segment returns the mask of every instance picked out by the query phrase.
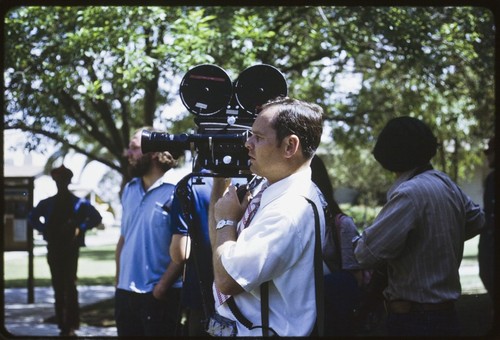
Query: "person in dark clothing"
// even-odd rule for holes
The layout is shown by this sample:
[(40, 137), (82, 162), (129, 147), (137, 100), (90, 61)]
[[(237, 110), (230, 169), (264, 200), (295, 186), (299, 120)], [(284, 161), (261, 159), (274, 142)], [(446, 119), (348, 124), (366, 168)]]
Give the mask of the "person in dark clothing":
[(487, 158), (488, 165), (492, 170), (487, 176), (484, 182), (483, 206), (485, 215), (485, 225), (480, 235), (478, 249), (479, 275), (485, 288), (494, 303), (495, 301), (496, 303), (494, 286), (495, 260), (494, 239), (495, 241), (495, 218), (494, 213), (495, 197), (495, 177), (495, 139), (494, 137), (489, 140), (488, 147), (484, 152)]
[(86, 231), (95, 227), (101, 223), (102, 218), (98, 211), (86, 199), (80, 198), (71, 193), (68, 188), (74, 173), (63, 165), (52, 170), (51, 175), (57, 186), (57, 194), (41, 201), (30, 213), (28, 218), (33, 228), (43, 233), (43, 236), (47, 243), (47, 259), (50, 269), (55, 298), (55, 310), (58, 327), (62, 336), (75, 336), (75, 330), (79, 329), (79, 310), (78, 293), (76, 285), (77, 275), (77, 266), (79, 254), (79, 247), (84, 245), (84, 236)]
[[(323, 257), (328, 268), (324, 268), (325, 292), (325, 316), (326, 320), (325, 331), (325, 336), (352, 336), (356, 334), (355, 311), (359, 307), (360, 301), (362, 274), (360, 267), (355, 258), (352, 246), (352, 238), (358, 234), (354, 220), (343, 212), (338, 203), (335, 201), (333, 187), (323, 160), (317, 154), (311, 159), (312, 180), (321, 192), (329, 213), (329, 218), (339, 223), (330, 226), (330, 232), (327, 228), (326, 237), (332, 246), (325, 249), (325, 243), (323, 247)], [(325, 252), (330, 249), (328, 253)]]
[(432, 168), (431, 161), (437, 151), (439, 144), (430, 127), (420, 119), (407, 116), (392, 118), (379, 134), (373, 152), (375, 158), (383, 168), (396, 174), (396, 180), (387, 193), (387, 201), (371, 225), (364, 229), (360, 237), (354, 240), (355, 256), (362, 267), (387, 266), (387, 285), (383, 292), (387, 312), (386, 325), (388, 335), (401, 337), (412, 336), (459, 336), (461, 331), (455, 303), (461, 295), (459, 268), (463, 257), (464, 242), (480, 233), (484, 223), (483, 210), (446, 174)]
[(213, 311), (214, 302), (211, 288), (213, 283), (213, 269), (211, 259), (212, 252), (208, 232), (208, 210), (213, 178), (192, 178), (187, 176), (177, 184), (176, 193), (172, 205), (171, 224), (177, 228), (189, 230), (190, 244), (190, 255), (186, 265), (183, 285), (182, 304), (187, 316), (187, 336), (207, 336), (205, 325), (207, 319)]
[[(171, 220), (172, 225), (180, 231), (187, 229), (190, 240), (189, 254), (184, 273), (182, 300), (183, 309), (187, 319), (187, 328), (185, 336), (208, 336), (205, 330), (208, 318), (214, 313), (214, 300), (212, 292), (213, 279), (212, 252), (209, 236), (208, 223), (208, 212), (213, 182), (213, 177), (205, 176), (210, 172), (197, 163), (193, 172), (186, 176), (177, 183), (175, 196), (172, 203)], [(232, 180), (234, 184), (244, 187), (247, 181), (246, 176)], [(179, 262), (183, 259), (173, 259)]]

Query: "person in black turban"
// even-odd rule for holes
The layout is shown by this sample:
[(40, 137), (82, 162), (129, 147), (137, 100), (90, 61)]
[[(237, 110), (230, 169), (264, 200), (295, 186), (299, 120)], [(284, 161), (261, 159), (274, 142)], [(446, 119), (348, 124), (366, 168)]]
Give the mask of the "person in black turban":
[(387, 192), (387, 201), (371, 225), (364, 228), (362, 234), (353, 240), (355, 257), (362, 268), (385, 269), (387, 284), (383, 292), (387, 314), (386, 319), (387, 336), (405, 337), (409, 336), (424, 337), (460, 336), (461, 326), (456, 310), (456, 302), (461, 294), (459, 269), (463, 256), (464, 242), (479, 234), (484, 225), (485, 217), (481, 207), (477, 204), (446, 174), (432, 168), (430, 161), (436, 154), (438, 143), (430, 128), (423, 122), (415, 118), (405, 116), (391, 119), (381, 131), (372, 154), (384, 169), (396, 173), (396, 179)]

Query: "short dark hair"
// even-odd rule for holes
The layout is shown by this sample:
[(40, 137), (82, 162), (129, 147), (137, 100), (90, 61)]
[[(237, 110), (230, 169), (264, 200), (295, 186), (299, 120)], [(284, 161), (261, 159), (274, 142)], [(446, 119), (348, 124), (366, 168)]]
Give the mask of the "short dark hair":
[(319, 105), (287, 97), (278, 97), (264, 104), (259, 108), (258, 113), (271, 107), (276, 108), (277, 114), (272, 126), (276, 130), (278, 146), (285, 137), (294, 134), (298, 136), (304, 156), (308, 159), (312, 158), (320, 143), (323, 129), (323, 110)]

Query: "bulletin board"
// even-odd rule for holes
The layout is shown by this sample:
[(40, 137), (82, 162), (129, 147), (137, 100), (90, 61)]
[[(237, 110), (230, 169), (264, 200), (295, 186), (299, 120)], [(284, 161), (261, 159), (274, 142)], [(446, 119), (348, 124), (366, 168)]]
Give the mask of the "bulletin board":
[(28, 222), (27, 217), (33, 206), (33, 178), (12, 177), (4, 178), (4, 229), (3, 233), (4, 241), (4, 251), (30, 251), (32, 247), (32, 240), (33, 234)]

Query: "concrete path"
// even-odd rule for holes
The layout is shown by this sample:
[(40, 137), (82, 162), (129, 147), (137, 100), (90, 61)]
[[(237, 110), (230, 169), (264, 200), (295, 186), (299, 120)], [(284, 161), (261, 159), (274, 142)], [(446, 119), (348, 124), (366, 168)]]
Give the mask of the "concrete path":
[[(4, 294), (5, 307), (4, 308), (4, 324), (7, 334), (2, 334), (9, 338), (23, 336), (36, 336), (55, 337), (59, 336), (59, 330), (56, 324), (43, 322), (45, 319), (54, 315), (54, 302), (53, 291), (51, 287), (35, 287), (35, 304), (27, 304), (27, 288), (5, 289)], [(114, 297), (114, 287), (106, 286), (78, 286), (80, 307), (98, 302), (99, 301)], [(116, 327), (102, 327), (82, 326), (76, 332), (77, 336), (92, 337), (116, 336)]]

